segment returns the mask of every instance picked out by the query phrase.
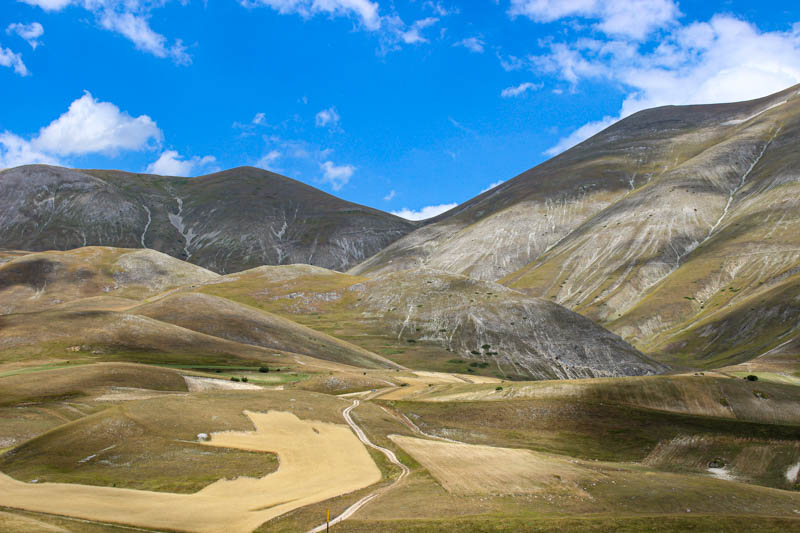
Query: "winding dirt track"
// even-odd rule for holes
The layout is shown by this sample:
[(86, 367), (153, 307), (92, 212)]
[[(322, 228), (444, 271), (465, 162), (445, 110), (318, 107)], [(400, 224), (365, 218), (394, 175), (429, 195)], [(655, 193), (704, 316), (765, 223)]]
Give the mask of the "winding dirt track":
[[(389, 461), (397, 466), (401, 469), (401, 473), (395, 481), (390, 485), (377, 490), (359, 500), (349, 507), (342, 513), (330, 521), (330, 525), (334, 525), (350, 517), (370, 501), (381, 494), (393, 488), (399, 483), (408, 475), (410, 471), (408, 467), (398, 460), (394, 452), (388, 449), (377, 445), (371, 442), (361, 428), (355, 423), (350, 415), (351, 411), (360, 404), (360, 400), (355, 400), (352, 405), (348, 407), (343, 411), (343, 415), (347, 423), (353, 430), (361, 442), (366, 445), (383, 453)], [(320, 533), (326, 529), (326, 524), (324, 523), (312, 529), (307, 533)]]

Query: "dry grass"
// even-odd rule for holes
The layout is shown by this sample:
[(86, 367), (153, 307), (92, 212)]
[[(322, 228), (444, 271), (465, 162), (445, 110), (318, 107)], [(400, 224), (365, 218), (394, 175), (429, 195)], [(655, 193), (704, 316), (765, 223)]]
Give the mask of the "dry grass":
[(422, 464), (449, 492), (456, 494), (523, 494), (540, 492), (544, 490), (571, 490), (582, 492), (576, 485), (577, 480), (592, 480), (597, 474), (564, 459), (528, 450), (445, 442), (396, 435), (389, 437)]

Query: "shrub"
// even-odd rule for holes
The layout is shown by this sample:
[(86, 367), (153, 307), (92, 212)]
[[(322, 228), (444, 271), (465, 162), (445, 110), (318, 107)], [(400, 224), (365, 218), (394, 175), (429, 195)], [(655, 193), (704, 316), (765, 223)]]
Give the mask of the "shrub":
[(242, 377), (241, 380), (243, 382), (248, 382), (248, 378), (246, 377)]
[(487, 344), (482, 345), (482, 347), (484, 350), (487, 350), (491, 348), (491, 345)]
[(407, 342), (410, 343), (416, 343), (416, 340), (414, 339), (408, 339)]
[(469, 352), (473, 355), (480, 355), (480, 352), (475, 350), (473, 350)]
[(747, 375), (745, 378), (746, 380), (754, 382), (754, 381), (758, 381), (758, 377), (755, 375), (754, 375), (750, 374), (752, 375)]
[(501, 386), (499, 386), (494, 390), (499, 391), (503, 390), (503, 387)]
[(238, 382), (241, 380), (237, 377), (231, 377), (230, 380), (234, 382)]
[(267, 367), (260, 367), (259, 370), (259, 372), (263, 373), (267, 373), (269, 372), (269, 368)]

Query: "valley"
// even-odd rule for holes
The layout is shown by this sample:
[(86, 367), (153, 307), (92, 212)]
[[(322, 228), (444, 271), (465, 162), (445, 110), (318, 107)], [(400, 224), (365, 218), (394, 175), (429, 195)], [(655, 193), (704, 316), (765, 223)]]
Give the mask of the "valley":
[(790, 531), (800, 528), (800, 254), (796, 237), (800, 88), (793, 87), (768, 98), (729, 104), (657, 108), (634, 114), (566, 152), (430, 220), (415, 222), (344, 201), (272, 172), (245, 166), (192, 179), (28, 164), (0, 172), (0, 490), (0, 532), (320, 532), (330, 514), (333, 532)]

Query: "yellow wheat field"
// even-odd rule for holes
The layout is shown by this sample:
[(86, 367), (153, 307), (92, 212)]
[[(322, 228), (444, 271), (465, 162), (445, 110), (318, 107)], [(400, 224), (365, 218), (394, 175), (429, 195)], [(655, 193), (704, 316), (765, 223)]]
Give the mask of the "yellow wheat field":
[(207, 445), (277, 453), (281, 465), (276, 472), (259, 479), (242, 477), (234, 480), (220, 480), (193, 494), (187, 495), (60, 483), (29, 484), (17, 481), (0, 473), (0, 506), (71, 516), (91, 520), (126, 524), (150, 528), (202, 533), (220, 532), (243, 533), (251, 531), (266, 521), (294, 509), (366, 487), (381, 480), (380, 472), (362, 444), (347, 426), (300, 419), (291, 413), (283, 412), (254, 413), (245, 411), (257, 429), (249, 432), (226, 432), (213, 434)]

